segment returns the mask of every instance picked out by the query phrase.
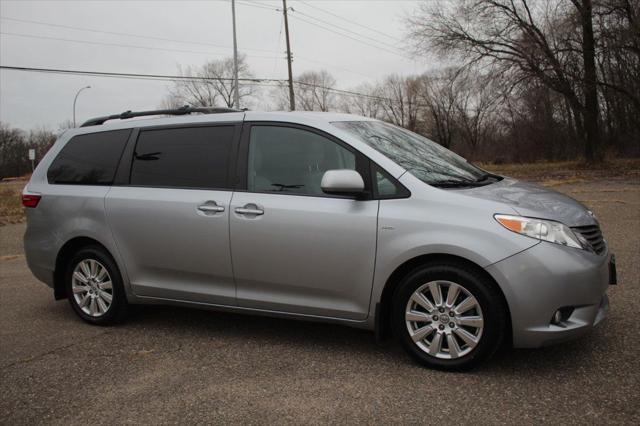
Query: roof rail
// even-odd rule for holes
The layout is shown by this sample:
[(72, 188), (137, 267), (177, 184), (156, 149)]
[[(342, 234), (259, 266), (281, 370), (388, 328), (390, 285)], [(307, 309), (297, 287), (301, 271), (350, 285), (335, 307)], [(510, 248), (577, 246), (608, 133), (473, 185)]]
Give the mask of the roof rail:
[(94, 118), (88, 120), (81, 125), (81, 127), (100, 125), (109, 120), (122, 119), (127, 119), (137, 117), (157, 115), (183, 115), (197, 113), (209, 114), (235, 112), (242, 112), (245, 110), (239, 110), (230, 108), (216, 107), (191, 107), (185, 104), (185, 106), (175, 109), (156, 110), (133, 112), (129, 110), (122, 113)]

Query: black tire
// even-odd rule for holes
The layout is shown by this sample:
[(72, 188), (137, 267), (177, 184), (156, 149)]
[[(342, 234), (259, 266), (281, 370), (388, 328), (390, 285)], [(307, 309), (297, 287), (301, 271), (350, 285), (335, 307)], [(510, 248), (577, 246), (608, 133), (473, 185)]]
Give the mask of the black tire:
[[(124, 320), (129, 310), (129, 307), (123, 285), (122, 277), (116, 264), (112, 257), (106, 250), (99, 246), (86, 246), (77, 251), (69, 260), (64, 276), (67, 295), (70, 304), (75, 313), (83, 320), (93, 325), (106, 326), (115, 324)], [(84, 312), (74, 296), (72, 285), (72, 277), (74, 270), (78, 264), (85, 260), (97, 260), (108, 272), (112, 286), (111, 293), (112, 298), (111, 303), (106, 312), (98, 316), (92, 316)]]
[[(395, 336), (399, 339), (403, 347), (415, 360), (424, 365), (436, 369), (453, 371), (468, 369), (491, 357), (502, 344), (508, 329), (508, 311), (501, 293), (489, 279), (477, 270), (462, 263), (453, 262), (447, 263), (439, 263), (425, 265), (414, 270), (403, 279), (395, 290), (392, 303), (392, 324)], [(430, 355), (418, 346), (411, 337), (405, 319), (406, 308), (409, 300), (415, 291), (425, 284), (436, 280), (449, 281), (459, 285), (474, 296), (481, 308), (484, 322), (480, 340), (472, 350), (465, 355), (454, 359), (443, 359)]]

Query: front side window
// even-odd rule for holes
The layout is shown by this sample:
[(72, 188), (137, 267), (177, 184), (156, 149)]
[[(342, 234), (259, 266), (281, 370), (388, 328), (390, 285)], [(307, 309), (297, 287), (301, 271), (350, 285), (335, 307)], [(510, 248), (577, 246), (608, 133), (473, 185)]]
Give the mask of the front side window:
[(321, 181), (324, 174), (327, 170), (345, 169), (356, 170), (356, 158), (355, 154), (338, 144), (316, 133), (301, 129), (278, 126), (252, 126), (250, 138), (248, 164), (247, 189), (253, 192), (268, 192), (313, 195), (325, 195), (321, 188)]
[(234, 126), (217, 126), (211, 127), (176, 128), (141, 131), (136, 146), (131, 171), (130, 185), (139, 186), (222, 189), (227, 187), (227, 178), (229, 154), (233, 139), (234, 131)]
[(378, 168), (374, 168), (374, 182), (376, 190), (376, 195), (380, 198), (389, 198), (404, 197), (408, 195), (407, 190), (395, 183), (393, 181), (387, 173)]
[(430, 140), (407, 130), (379, 121), (351, 121), (331, 123), (336, 127), (343, 130), (382, 153), (402, 167), (427, 184), (436, 185), (445, 185), (458, 182), (469, 183), (475, 183), (481, 181), (487, 174), (460, 156)]
[(66, 144), (52, 163), (47, 172), (48, 183), (57, 184), (98, 185), (111, 185), (121, 156), (131, 130), (107, 131), (75, 136)]

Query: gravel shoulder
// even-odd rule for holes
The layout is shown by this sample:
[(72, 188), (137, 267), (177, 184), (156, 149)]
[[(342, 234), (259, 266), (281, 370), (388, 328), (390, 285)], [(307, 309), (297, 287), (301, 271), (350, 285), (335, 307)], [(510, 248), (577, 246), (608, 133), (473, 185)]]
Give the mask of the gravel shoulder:
[(330, 325), (166, 307), (144, 307), (124, 325), (108, 328), (90, 327), (76, 318), (65, 301), (54, 302), (51, 290), (34, 279), (26, 267), (20, 244), (25, 225), (8, 225), (0, 228), (0, 332), (0, 424), (47, 423), (51, 424), (202, 423), (449, 423), (478, 424), (589, 423), (640, 424), (640, 322), (636, 321), (640, 290), (640, 181), (628, 180), (553, 185), (591, 207), (599, 217), (604, 232), (618, 260), (619, 286), (610, 287), (611, 316), (584, 339), (539, 350), (506, 350), (481, 368), (467, 373), (447, 373), (420, 368), (395, 343), (379, 348), (370, 332)]

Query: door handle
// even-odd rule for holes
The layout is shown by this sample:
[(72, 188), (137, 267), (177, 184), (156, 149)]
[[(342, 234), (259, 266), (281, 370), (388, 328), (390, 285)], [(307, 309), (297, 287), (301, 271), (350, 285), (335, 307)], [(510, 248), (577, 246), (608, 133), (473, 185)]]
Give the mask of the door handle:
[(263, 215), (264, 211), (256, 207), (250, 208), (247, 206), (240, 208), (235, 208), (235, 210), (234, 210), (237, 214), (248, 215)]
[(204, 213), (215, 213), (224, 212), (225, 210), (224, 206), (218, 206), (216, 202), (214, 201), (207, 201), (207, 202), (197, 207), (198, 210)]

